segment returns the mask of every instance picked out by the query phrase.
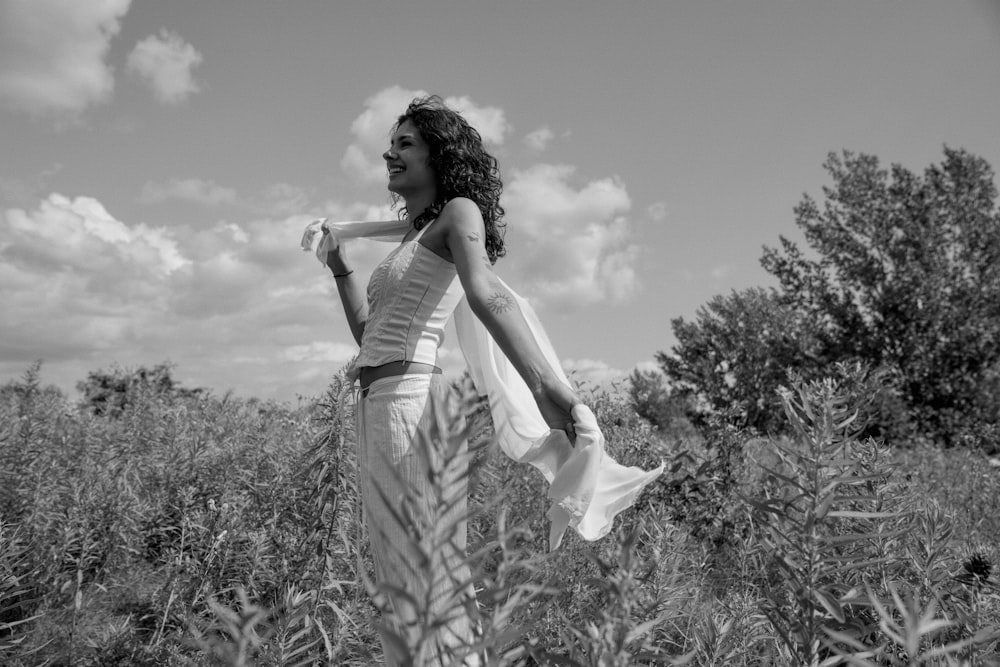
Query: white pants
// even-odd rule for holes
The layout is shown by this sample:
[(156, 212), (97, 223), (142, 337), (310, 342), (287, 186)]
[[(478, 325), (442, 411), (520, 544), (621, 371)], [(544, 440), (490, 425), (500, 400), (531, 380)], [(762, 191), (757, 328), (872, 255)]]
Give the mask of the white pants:
[[(479, 665), (475, 656), (457, 659), (475, 640), (467, 609), (476, 602), (469, 565), (465, 564), (469, 447), (449, 426), (464, 423), (463, 415), (451, 414), (457, 407), (440, 375), (414, 374), (379, 379), (361, 392), (357, 408), (358, 458), (362, 503), (375, 565), (376, 583), (380, 592), (375, 601), (383, 611), (382, 645), (387, 666), (394, 667), (404, 661), (398, 642), (387, 638), (387, 633), (410, 638), (407, 644), (421, 646), (412, 657), (414, 665)], [(414, 641), (423, 634), (423, 642)]]

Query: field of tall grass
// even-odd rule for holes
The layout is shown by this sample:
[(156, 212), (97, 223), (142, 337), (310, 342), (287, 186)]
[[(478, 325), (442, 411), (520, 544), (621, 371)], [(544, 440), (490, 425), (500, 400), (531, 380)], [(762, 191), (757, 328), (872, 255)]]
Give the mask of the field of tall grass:
[[(568, 534), (560, 549), (548, 554), (543, 480), (534, 470), (508, 462), (492, 445), (488, 417), (466, 385), (458, 383), (455, 403), (430, 435), (441, 448), (471, 438), (470, 559), (479, 606), (457, 598), (448, 613), (471, 614), (481, 631), (479, 643), (464, 650), (486, 656), (489, 665), (1000, 665), (1000, 472), (981, 452), (941, 448), (919, 441), (892, 448), (858, 436), (864, 399), (831, 382), (797, 383), (782, 396), (793, 436), (769, 440), (726, 429), (657, 429), (636, 414), (625, 392), (583, 389), (619, 462), (648, 468), (665, 459), (668, 471), (617, 522), (611, 536), (592, 544)], [(41, 383), (37, 366), (0, 388), (0, 663), (7, 665), (378, 665), (378, 605), (382, 597), (370, 579), (371, 559), (359, 514), (350, 391), (335, 375), (325, 396), (289, 405), (205, 394), (179, 395), (138, 388), (119, 412), (96, 414)], [(390, 641), (407, 655), (420, 656), (441, 616), (417, 598), (418, 621), (391, 634)], [(431, 559), (450, 534), (431, 511), (407, 516), (414, 542)], [(427, 474), (446, 477), (445, 461)]]

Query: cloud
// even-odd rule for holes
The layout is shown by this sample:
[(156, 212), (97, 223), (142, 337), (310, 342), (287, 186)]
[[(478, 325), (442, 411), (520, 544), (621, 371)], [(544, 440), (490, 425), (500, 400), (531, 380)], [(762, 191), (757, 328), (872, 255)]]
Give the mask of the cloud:
[(260, 195), (259, 208), (272, 215), (293, 215), (308, 210), (310, 199), (309, 191), (300, 187), (285, 183), (275, 183), (265, 189)]
[(97, 200), (89, 197), (70, 198), (52, 193), (33, 210), (8, 209), (0, 220), (3, 240), (0, 247), (0, 301), (5, 314), (0, 330), (0, 358), (6, 360), (30, 352), (31, 356), (59, 359), (115, 347), (136, 335), (135, 323), (137, 314), (162, 307), (161, 284), (189, 264), (174, 239), (164, 230), (141, 225), (127, 225), (114, 218)]
[(524, 144), (531, 150), (538, 152), (543, 151), (554, 137), (554, 132), (547, 126), (543, 126), (525, 135), (523, 139)]
[(648, 206), (646, 211), (647, 215), (651, 220), (659, 222), (665, 220), (668, 215), (668, 209), (665, 202), (659, 201)]
[(445, 97), (444, 101), (447, 106), (461, 114), (471, 126), (479, 132), (485, 144), (497, 146), (502, 145), (506, 137), (513, 129), (506, 120), (504, 111), (498, 107), (482, 106), (477, 105), (467, 96), (459, 97)]
[(0, 0), (0, 103), (33, 114), (53, 113), (74, 115), (93, 105), (107, 101), (112, 95), (114, 84), (113, 72), (105, 61), (111, 40), (120, 31), (120, 21), (129, 9), (130, 0), (103, 0), (99, 2), (82, 2), (75, 0)]
[[(231, 387), (244, 396), (316, 395), (357, 348), (343, 318), (335, 284), (313, 256), (298, 249), (302, 230), (314, 213), (340, 219), (388, 216), (385, 207), (329, 201), (308, 214), (223, 221), (207, 226), (156, 227), (118, 219), (95, 197), (50, 194), (30, 207), (0, 210), (0, 374), (21, 374), (34, 359), (45, 359), (44, 379), (69, 389), (89, 371), (116, 363), (135, 366), (170, 360), (178, 366), (178, 379), (188, 386)], [(386, 244), (358, 241), (349, 251), (353, 266), (365, 276), (386, 253)]]
[(4, 215), (3, 226), (7, 240), (0, 251), (6, 259), (18, 264), (25, 256), (54, 269), (64, 271), (105, 266), (119, 269), (127, 265), (142, 266), (143, 271), (156, 275), (167, 275), (187, 264), (175, 242), (162, 230), (140, 225), (128, 226), (112, 217), (100, 202), (90, 197), (77, 197), (73, 199), (53, 193), (33, 211), (10, 209)]
[(310, 343), (291, 346), (283, 350), (282, 357), (290, 361), (303, 361), (317, 363), (327, 362), (339, 364), (344, 364), (349, 361), (359, 352), (356, 345), (329, 341), (315, 341)]
[(507, 211), (508, 239), (511, 245), (509, 260), (512, 273), (523, 277), (524, 291), (548, 304), (573, 308), (608, 300), (617, 301), (629, 297), (639, 285), (633, 268), (639, 248), (632, 241), (631, 225), (625, 216), (632, 204), (623, 184), (614, 178), (594, 180), (577, 189), (570, 183), (575, 168), (565, 165), (537, 164), (525, 170), (514, 170), (505, 191), (503, 203)]
[(217, 185), (213, 182), (197, 179), (174, 179), (166, 183), (161, 184), (148, 182), (144, 185), (139, 196), (139, 201), (143, 203), (161, 203), (168, 200), (176, 199), (198, 203), (209, 206), (216, 206), (222, 204), (234, 203), (237, 198), (235, 190)]
[[(312, 203), (312, 194), (309, 189), (282, 182), (272, 184), (259, 191), (243, 196), (235, 189), (218, 184), (210, 180), (186, 178), (159, 183), (148, 181), (143, 185), (137, 200), (145, 204), (158, 204), (169, 201), (187, 201), (209, 207), (233, 205), (243, 210), (269, 216), (282, 217), (306, 215), (313, 210), (319, 218), (321, 210)], [(361, 209), (383, 212), (386, 217), (391, 216), (387, 207), (371, 207), (366, 204)], [(342, 206), (335, 204), (333, 209), (342, 210)]]
[[(363, 112), (353, 121), (350, 129), (354, 139), (346, 150), (341, 162), (342, 169), (359, 183), (378, 183), (386, 180), (385, 164), (381, 157), (387, 147), (392, 126), (414, 98), (428, 95), (427, 91), (406, 89), (396, 85), (382, 90), (365, 100)], [(478, 130), (487, 144), (501, 145), (511, 129), (501, 108), (477, 105), (467, 96), (444, 98), (446, 105), (462, 114), (469, 123)]]
[(562, 359), (561, 363), (563, 370), (572, 381), (584, 387), (597, 388), (610, 388), (614, 383), (622, 380), (626, 375), (625, 371), (612, 367), (604, 361), (589, 359)]
[(193, 77), (192, 70), (202, 62), (203, 58), (201, 54), (178, 34), (164, 29), (158, 35), (151, 35), (137, 43), (127, 60), (127, 69), (136, 73), (150, 86), (159, 101), (168, 104), (178, 104), (184, 101), (192, 94), (201, 91), (201, 86)]

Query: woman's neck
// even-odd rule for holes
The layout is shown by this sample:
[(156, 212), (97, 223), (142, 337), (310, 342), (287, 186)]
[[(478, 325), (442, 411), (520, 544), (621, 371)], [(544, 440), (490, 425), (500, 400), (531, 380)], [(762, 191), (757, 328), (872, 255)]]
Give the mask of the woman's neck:
[(435, 193), (429, 193), (425, 195), (416, 195), (404, 198), (405, 205), (408, 219), (412, 222), (434, 204)]

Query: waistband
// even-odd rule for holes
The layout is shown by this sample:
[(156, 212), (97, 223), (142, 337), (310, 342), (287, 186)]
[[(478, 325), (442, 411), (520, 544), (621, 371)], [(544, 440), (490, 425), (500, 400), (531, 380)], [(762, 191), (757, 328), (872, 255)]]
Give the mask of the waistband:
[(438, 367), (431, 364), (403, 360), (391, 362), (375, 367), (363, 367), (359, 370), (358, 378), (362, 394), (368, 389), (371, 384), (377, 380), (393, 376), (413, 374), (439, 374), (443, 371)]

